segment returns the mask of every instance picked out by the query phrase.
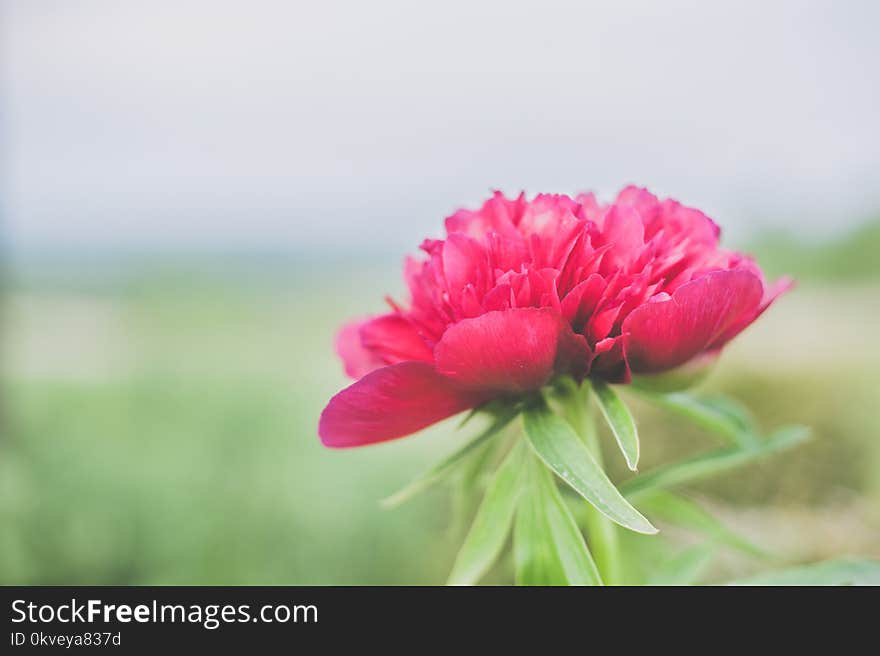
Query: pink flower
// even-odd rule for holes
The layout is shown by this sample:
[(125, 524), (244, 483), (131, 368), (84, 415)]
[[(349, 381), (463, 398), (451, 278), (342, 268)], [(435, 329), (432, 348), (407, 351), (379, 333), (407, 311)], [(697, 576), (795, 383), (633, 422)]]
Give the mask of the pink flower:
[(598, 205), (594, 196), (540, 195), (528, 202), (523, 195), (511, 200), (496, 192), (478, 211), (460, 210), (445, 220), (446, 240), (426, 240), (421, 247), (426, 256), (405, 261), (405, 278), (412, 298), (406, 307), (390, 301), (392, 312), (343, 326), (336, 344), (347, 373), (358, 380), (332, 398), (322, 414), (318, 431), (325, 446), (351, 447), (398, 438), (497, 397), (515, 397), (543, 387), (554, 375), (588, 376), (616, 383), (629, 383), (633, 374), (654, 374), (680, 366), (698, 356), (715, 356), (722, 346), (755, 320), (791, 282), (785, 279), (767, 289), (761, 270), (748, 256), (718, 248), (719, 227), (701, 212), (670, 200), (659, 200), (645, 189), (628, 187), (609, 205)]

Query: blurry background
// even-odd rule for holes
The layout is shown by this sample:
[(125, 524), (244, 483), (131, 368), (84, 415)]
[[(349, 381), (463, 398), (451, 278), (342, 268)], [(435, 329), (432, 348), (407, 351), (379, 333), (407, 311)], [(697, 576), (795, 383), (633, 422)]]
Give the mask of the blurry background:
[[(385, 292), (401, 298), (400, 261), (456, 207), (477, 205), (490, 189), (569, 192), (593, 189), (606, 198), (631, 181), (703, 209), (724, 227), (726, 244), (753, 251), (771, 274), (794, 273), (802, 284), (729, 348), (706, 388), (730, 392), (753, 408), (765, 428), (793, 421), (815, 427), (811, 444), (695, 489), (731, 524), (788, 563), (848, 554), (880, 557), (880, 257), (880, 43), (876, 38), (880, 4), (869, 2), (401, 2), (7, 1), (0, 3), (0, 117), (3, 278), (0, 434), (0, 583), (154, 584), (433, 583), (444, 581), (456, 544), (446, 493), (439, 490), (391, 512), (376, 503), (457, 443), (449, 422), (414, 438), (346, 453), (323, 450), (314, 431), (325, 400), (346, 383), (330, 344), (341, 320), (382, 309)], [(712, 444), (699, 432), (639, 405), (645, 466)], [(732, 556), (715, 561), (710, 577), (749, 573), (767, 564)]]

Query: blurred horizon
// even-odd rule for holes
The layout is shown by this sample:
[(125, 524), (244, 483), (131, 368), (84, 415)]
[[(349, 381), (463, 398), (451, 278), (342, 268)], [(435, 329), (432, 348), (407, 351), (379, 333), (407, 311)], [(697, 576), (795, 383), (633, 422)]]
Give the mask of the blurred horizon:
[[(99, 280), (111, 281), (164, 271), (188, 272), (230, 282), (243, 275), (242, 282), (283, 285), (290, 284), (296, 276), (308, 280), (342, 273), (338, 269), (368, 270), (383, 276), (384, 280), (402, 283), (402, 265), (407, 256), (422, 256), (417, 244), (399, 250), (388, 244), (366, 250), (350, 242), (331, 252), (316, 251), (284, 244), (272, 247), (206, 245), (201, 247), (184, 245), (109, 247), (101, 244), (91, 248), (50, 245), (19, 249), (0, 244), (0, 249), (5, 265), (3, 273), (15, 284), (21, 285), (58, 283), (85, 284)], [(761, 265), (769, 280), (786, 274), (800, 280), (844, 281), (849, 279), (870, 281), (880, 277), (880, 261), (870, 255), (880, 248), (880, 218), (871, 218), (852, 225), (832, 238), (819, 239), (783, 228), (757, 230), (750, 238), (732, 243), (722, 235), (722, 246), (748, 253)]]

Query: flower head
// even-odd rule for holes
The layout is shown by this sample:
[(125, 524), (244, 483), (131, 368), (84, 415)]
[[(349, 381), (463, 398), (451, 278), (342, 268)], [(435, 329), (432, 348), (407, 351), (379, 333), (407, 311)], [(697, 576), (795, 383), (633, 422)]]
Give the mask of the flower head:
[(653, 374), (670, 370), (699, 357), (712, 356), (755, 319), (791, 282), (785, 279), (768, 288), (759, 267), (747, 256), (719, 248), (719, 227), (703, 213), (672, 200), (659, 200), (646, 190), (628, 186), (612, 204), (600, 205), (592, 194), (507, 198), (497, 191), (478, 211), (460, 210), (445, 220), (447, 239), (422, 242), (423, 258), (406, 260), (405, 275), (411, 298), (406, 306), (391, 302), (392, 312), (345, 325), (337, 336), (337, 349), (350, 376), (359, 380), (332, 398), (320, 419), (319, 434), (325, 445), (335, 447), (357, 446), (401, 437), (454, 414), (498, 397), (514, 397), (543, 387), (554, 375), (588, 376), (616, 383), (629, 383), (633, 374)]

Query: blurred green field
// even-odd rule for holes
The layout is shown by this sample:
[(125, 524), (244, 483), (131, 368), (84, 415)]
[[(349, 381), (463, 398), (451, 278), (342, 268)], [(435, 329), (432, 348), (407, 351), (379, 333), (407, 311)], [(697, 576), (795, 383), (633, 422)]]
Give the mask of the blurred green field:
[[(359, 450), (330, 452), (321, 446), (314, 431), (324, 402), (346, 382), (330, 345), (341, 320), (381, 309), (382, 294), (401, 292), (396, 259), (381, 265), (355, 261), (325, 267), (320, 261), (275, 256), (262, 260), (229, 259), (198, 266), (185, 258), (92, 268), (61, 262), (12, 276), (4, 301), (2, 432), (0, 442), (0, 583), (9, 584), (414, 584), (444, 582), (457, 542), (444, 489), (433, 491), (396, 510), (382, 510), (377, 502), (464, 439), (449, 421), (416, 437)], [(842, 555), (880, 556), (880, 294), (875, 263), (854, 276), (810, 275), (727, 351), (705, 386), (745, 401), (766, 429), (784, 423), (805, 423), (814, 428), (814, 439), (804, 447), (691, 489), (732, 526), (774, 553), (774, 560), (784, 564)], [(712, 437), (637, 402), (645, 467), (713, 445)], [(711, 575), (746, 575), (768, 564), (731, 554), (715, 559)], [(670, 531), (671, 545), (686, 544), (694, 538)], [(609, 452), (615, 475), (624, 478), (623, 463)]]

